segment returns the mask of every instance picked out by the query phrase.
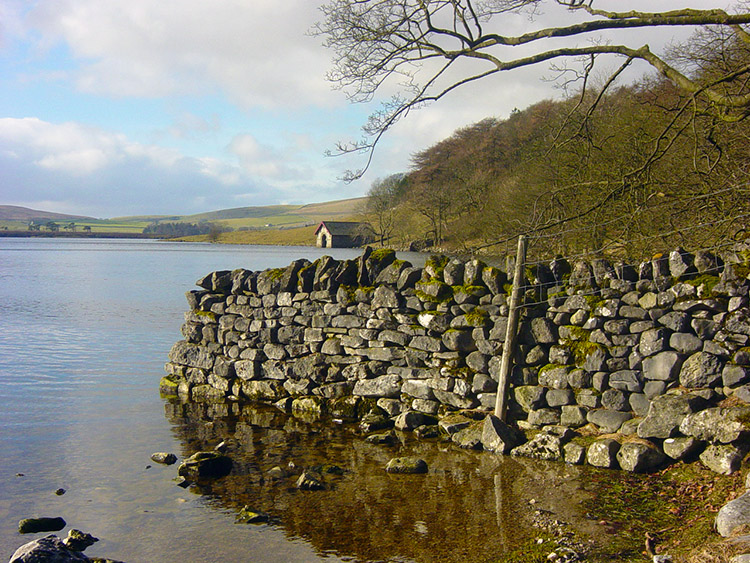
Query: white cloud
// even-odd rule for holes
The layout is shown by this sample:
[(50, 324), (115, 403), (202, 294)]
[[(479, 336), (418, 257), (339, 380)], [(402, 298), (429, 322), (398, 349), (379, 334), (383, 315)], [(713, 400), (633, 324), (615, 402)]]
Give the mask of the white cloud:
[(330, 103), (340, 97), (332, 95), (324, 77), (329, 57), (318, 39), (307, 36), (306, 31), (318, 17), (316, 3), (305, 0), (256, 0), (249, 2), (234, 0), (163, 0), (156, 2), (148, 0), (40, 0), (29, 17), (29, 24), (41, 32), (49, 44), (64, 41), (82, 64), (77, 74), (78, 87), (87, 92), (117, 96), (158, 96), (215, 93), (216, 87), (244, 106), (278, 107), (284, 105), (299, 106)]

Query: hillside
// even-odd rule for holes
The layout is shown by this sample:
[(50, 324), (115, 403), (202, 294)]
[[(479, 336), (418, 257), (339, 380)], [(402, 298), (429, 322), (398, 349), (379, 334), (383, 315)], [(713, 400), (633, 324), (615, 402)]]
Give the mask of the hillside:
[(36, 210), (24, 207), (9, 205), (0, 205), (0, 221), (20, 221), (27, 222), (32, 220), (43, 221), (68, 221), (93, 220), (93, 218), (84, 216), (59, 213)]
[[(285, 231), (280, 238), (285, 241), (289, 238), (289, 229), (316, 226), (321, 220), (339, 220), (353, 218), (360, 212), (366, 199), (362, 197), (335, 201), (302, 205), (278, 205), (245, 207), (217, 210), (190, 215), (145, 215), (116, 217), (108, 219), (102, 219), (44, 211), (9, 205), (0, 205), (0, 229), (14, 231), (27, 231), (29, 222), (42, 224), (52, 221), (58, 222), (61, 230), (86, 231), (102, 233), (141, 233), (146, 226), (155, 223), (212, 223), (238, 231), (253, 231), (254, 235), (247, 235), (255, 241), (259, 238), (275, 239), (271, 233), (280, 229)], [(68, 229), (67, 224), (75, 223), (75, 229)], [(304, 234), (301, 238), (308, 238)], [(43, 224), (42, 231), (46, 230)]]

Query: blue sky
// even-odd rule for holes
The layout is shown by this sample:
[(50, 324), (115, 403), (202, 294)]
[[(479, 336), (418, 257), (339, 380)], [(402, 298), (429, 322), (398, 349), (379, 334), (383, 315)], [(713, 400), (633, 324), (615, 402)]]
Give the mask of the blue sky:
[[(363, 166), (362, 156), (324, 157), (337, 141), (359, 138), (360, 127), (377, 105), (349, 104), (343, 92), (332, 89), (325, 77), (331, 55), (307, 31), (321, 17), (315, 0), (0, 0), (0, 204), (19, 205), (43, 210), (104, 217), (144, 214), (186, 214), (233, 207), (335, 200), (365, 195), (374, 179), (409, 169), (410, 155), (442, 139), (458, 128), (490, 116), (505, 118), (514, 107), (523, 108), (543, 98), (561, 95), (549, 81), (542, 81), (546, 68), (526, 69), (460, 91), (445, 100), (409, 115), (384, 138), (365, 177), (348, 185), (338, 180), (345, 171)], [(631, 1), (629, 8), (668, 9), (683, 5), (678, 0)], [(559, 12), (543, 14), (537, 26), (561, 21)], [(727, 5), (711, 0), (695, 0), (687, 4), (700, 8)], [(663, 32), (648, 39), (651, 44), (670, 40)], [(602, 7), (617, 6), (621, 3), (608, 1)], [(518, 19), (519, 30), (529, 22)]]

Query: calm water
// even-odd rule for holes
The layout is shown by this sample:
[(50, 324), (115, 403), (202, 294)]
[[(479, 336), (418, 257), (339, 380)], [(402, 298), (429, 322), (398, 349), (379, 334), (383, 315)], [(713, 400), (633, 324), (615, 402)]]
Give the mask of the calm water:
[[(368, 445), (344, 429), (298, 421), (261, 410), (175, 404), (158, 397), (158, 384), (170, 346), (177, 340), (186, 304), (183, 294), (203, 275), (217, 269), (281, 267), (302, 256), (312, 260), (327, 252), (340, 259), (358, 256), (359, 251), (304, 248), (223, 246), (152, 241), (0, 238), (0, 544), (0, 561), (32, 537), (17, 534), (18, 520), (30, 516), (61, 516), (73, 527), (90, 532), (102, 540), (86, 552), (133, 562), (254, 561), (486, 561), (508, 549), (520, 535), (509, 531), (523, 521), (525, 501), (545, 499), (550, 508), (577, 519), (574, 502), (559, 507), (559, 482), (566, 483), (568, 501), (577, 495), (579, 474), (561, 465), (527, 464), (434, 444), (407, 444), (391, 450)], [(176, 468), (151, 464), (149, 454), (168, 450), (183, 456), (227, 438), (235, 440), (236, 471), (207, 490), (185, 490), (175, 486)], [(263, 476), (268, 468), (291, 461), (303, 466), (315, 462), (337, 463), (347, 471), (328, 491), (318, 494), (295, 493), (292, 480), (270, 483)], [(394, 480), (381, 471), (389, 456), (415, 448), (432, 464), (429, 477)], [(273, 525), (252, 526), (235, 523), (235, 512), (245, 503), (273, 514)], [(54, 493), (60, 486), (68, 491), (60, 497)]]

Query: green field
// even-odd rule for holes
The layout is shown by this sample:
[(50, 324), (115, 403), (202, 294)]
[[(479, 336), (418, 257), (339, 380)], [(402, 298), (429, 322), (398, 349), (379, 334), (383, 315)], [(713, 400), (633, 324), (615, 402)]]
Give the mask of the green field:
[[(242, 244), (311, 244), (312, 233), (319, 222), (325, 220), (358, 220), (366, 198), (353, 198), (344, 200), (303, 205), (276, 205), (234, 208), (189, 215), (148, 215), (117, 217), (108, 219), (98, 219), (58, 215), (8, 206), (8, 213), (16, 212), (15, 216), (6, 214), (4, 219), (0, 219), (0, 230), (17, 231), (27, 231), (31, 220), (39, 225), (42, 232), (50, 231), (45, 225), (52, 220), (58, 225), (59, 232), (84, 232), (85, 227), (89, 227), (92, 233), (141, 233), (146, 226), (155, 223), (212, 223), (232, 229), (233, 233), (225, 233), (226, 242)], [(291, 227), (305, 228), (304, 235)], [(26, 211), (25, 215), (18, 215), (19, 209)], [(61, 217), (56, 219), (43, 218), (45, 213), (49, 217)], [(35, 220), (28, 217), (41, 217)]]

